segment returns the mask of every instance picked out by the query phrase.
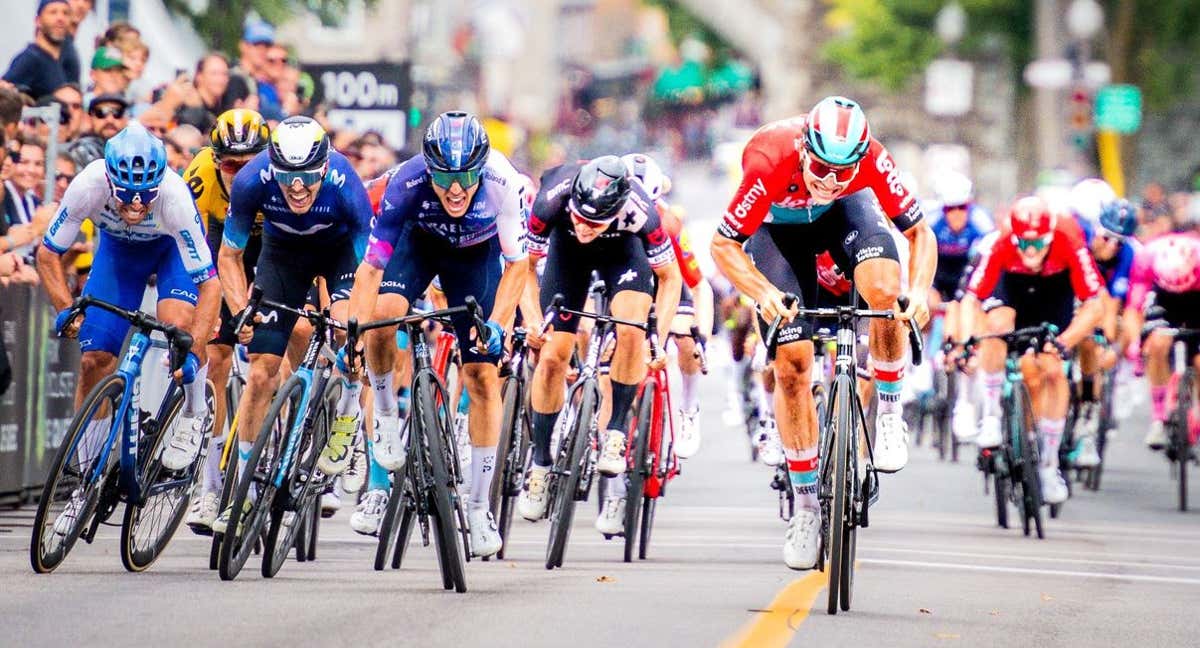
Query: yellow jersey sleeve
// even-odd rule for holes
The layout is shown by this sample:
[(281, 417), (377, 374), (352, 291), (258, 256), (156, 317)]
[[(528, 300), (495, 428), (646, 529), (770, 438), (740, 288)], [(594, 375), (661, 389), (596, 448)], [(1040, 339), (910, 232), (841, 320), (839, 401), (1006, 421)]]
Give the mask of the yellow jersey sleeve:
[(221, 181), (219, 172), (211, 147), (204, 147), (195, 157), (184, 173), (184, 179), (190, 190), (198, 211), (203, 217), (206, 231), (211, 218), (223, 224), (227, 214), (229, 203), (229, 196)]

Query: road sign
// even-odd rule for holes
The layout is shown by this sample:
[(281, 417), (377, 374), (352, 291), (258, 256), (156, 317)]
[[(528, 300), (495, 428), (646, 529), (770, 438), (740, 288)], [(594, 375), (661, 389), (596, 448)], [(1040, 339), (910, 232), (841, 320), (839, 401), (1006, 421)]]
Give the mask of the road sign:
[(359, 131), (372, 130), (379, 131), (389, 146), (399, 149), (405, 146), (409, 108), (411, 101), (412, 88), (409, 63), (380, 62), (364, 64), (357, 63), (304, 65), (303, 70), (312, 76), (315, 82), (314, 104), (324, 102), (328, 107), (327, 116), (333, 126)]
[(926, 69), (925, 110), (932, 115), (943, 116), (963, 116), (971, 110), (973, 89), (973, 67), (969, 62), (945, 58), (932, 61)]
[(1026, 83), (1032, 87), (1040, 89), (1060, 89), (1069, 85), (1072, 77), (1072, 67), (1070, 62), (1065, 59), (1058, 58), (1054, 59), (1040, 59), (1030, 62), (1024, 69), (1023, 75)]
[(1095, 100), (1095, 125), (1102, 130), (1109, 130), (1124, 134), (1131, 134), (1139, 130), (1142, 114), (1142, 96), (1139, 88), (1133, 85), (1124, 84), (1106, 85), (1098, 91)]

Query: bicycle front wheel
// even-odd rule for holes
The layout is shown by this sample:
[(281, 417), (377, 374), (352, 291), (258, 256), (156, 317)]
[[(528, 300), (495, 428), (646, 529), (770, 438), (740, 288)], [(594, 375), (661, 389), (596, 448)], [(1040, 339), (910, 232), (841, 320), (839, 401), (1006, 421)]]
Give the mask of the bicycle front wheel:
[(452, 439), (445, 408), (435, 408), (435, 398), (438, 388), (430, 374), (416, 378), (414, 392), (415, 420), (419, 425), (410, 431), (418, 441), (423, 440), (427, 450), (431, 481), (424, 496), (431, 502), (430, 511), (435, 519), (435, 537), (445, 589), (454, 589), (460, 593), (466, 592), (464, 557), (457, 526), (458, 520), (456, 485), (449, 458), (452, 451), (448, 439)]
[(567, 431), (567, 437), (563, 440), (552, 471), (553, 481), (551, 485), (550, 517), (550, 531), (547, 549), (546, 568), (551, 569), (562, 566), (566, 547), (570, 535), (577, 495), (589, 449), (591, 424), (596, 413), (595, 385), (589, 381), (578, 388), (578, 406), (571, 429)]
[(832, 451), (833, 463), (830, 506), (831, 518), (829, 522), (831, 545), (827, 612), (832, 615), (837, 613), (839, 606), (845, 611), (849, 608), (849, 588), (852, 584), (854, 540), (853, 516), (854, 492), (852, 463), (857, 459), (851, 455), (851, 436), (858, 433), (855, 421), (856, 398), (848, 378), (835, 382), (834, 405), (835, 409)]
[(1021, 486), (1019, 495), (1022, 501), (1023, 533), (1028, 536), (1034, 530), (1039, 539), (1044, 538), (1041, 489), (1039, 473), (1039, 457), (1032, 435), (1036, 429), (1030, 394), (1024, 383), (1018, 383), (1014, 388), (1013, 408), (1011, 418), (1012, 428), (1010, 433), (1013, 437), (1020, 467), (1020, 478)]
[(525, 400), (521, 380), (516, 376), (508, 376), (502, 387), (502, 422), (500, 442), (497, 449), (497, 466), (501, 467), (498, 478), (493, 480), (490, 496), (491, 511), (496, 515), (499, 532), (504, 543), (497, 555), (497, 559), (504, 559), (516, 501), (523, 484), (525, 467), (530, 445), (530, 434), (527, 428), (524, 404)]
[(97, 480), (92, 478), (95, 467), (107, 444), (113, 444), (116, 436), (111, 434), (112, 416), (118, 409), (124, 394), (125, 380), (123, 376), (115, 374), (102, 379), (86, 397), (61, 442), (54, 462), (42, 491), (34, 521), (30, 549), (31, 566), (36, 573), (50, 573), (59, 566), (73, 547), (90, 520), (99, 500), (100, 492), (108, 474), (116, 465), (115, 453), (110, 453), (108, 466)]
[(653, 416), (657, 385), (656, 380), (651, 377), (644, 381), (641, 394), (635, 410), (635, 421), (631, 427), (635, 432), (633, 457), (624, 477), (627, 481), (624, 525), (624, 562), (631, 562), (634, 554), (639, 533), (638, 523), (645, 492), (645, 481), (655, 468), (653, 459), (649, 450), (650, 440), (654, 426)]

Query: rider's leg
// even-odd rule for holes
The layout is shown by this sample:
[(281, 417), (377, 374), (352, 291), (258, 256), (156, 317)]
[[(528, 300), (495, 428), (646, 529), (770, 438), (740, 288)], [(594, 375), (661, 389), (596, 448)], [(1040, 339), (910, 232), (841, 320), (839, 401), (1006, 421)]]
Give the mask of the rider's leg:
[(206, 461), (203, 488), (203, 492), (214, 492), (220, 488), (222, 478), (220, 466), (224, 445), (228, 441), (226, 422), (228, 405), (226, 387), (230, 374), (233, 358), (233, 348), (223, 344), (208, 344), (209, 376), (214, 386), (214, 396), (212, 441)]
[[(84, 352), (81, 357), (80, 378), (77, 385), (76, 410), (80, 407), (83, 399), (99, 381), (115, 372), (117, 367), (117, 356), (107, 351), (92, 350)], [(113, 412), (105, 405), (103, 410), (98, 410), (86, 429), (77, 454), (77, 463), (89, 461), (99, 453), (110, 429)], [(78, 394), (86, 385), (86, 391)]]
[(553, 426), (564, 403), (564, 383), (575, 342), (575, 332), (551, 330), (539, 354), (530, 388), (533, 444), (532, 452), (533, 464), (547, 469), (553, 462), (550, 445)]
[(1069, 384), (1065, 374), (1063, 360), (1055, 354), (1042, 353), (1037, 356), (1036, 362), (1041, 384), (1040, 389), (1041, 394), (1040, 403), (1035, 405), (1035, 412), (1038, 416), (1038, 429), (1042, 439), (1043, 453), (1041, 458), (1043, 466), (1058, 467), (1058, 452), (1064, 430), (1066, 414), (1069, 406)]
[[(207, 363), (206, 344), (201, 343), (193, 345), (193, 352), (198, 356), (199, 366), (192, 382), (183, 385), (184, 398), (182, 416), (201, 416), (208, 410), (205, 398), (205, 390), (208, 368)], [(165, 323), (187, 330), (192, 327), (195, 315), (195, 306), (188, 301), (170, 298), (159, 300), (157, 310), (158, 319)]]
[[(633, 402), (639, 385), (647, 373), (647, 355), (644, 348), (646, 335), (643, 330), (617, 324), (616, 331), (616, 349), (611, 362), (610, 376), (612, 387), (612, 414), (607, 428), (624, 432), (628, 426)], [(651, 303), (650, 294), (626, 290), (616, 293), (609, 308), (614, 317), (634, 321), (642, 321), (646, 319)]]
[(1153, 331), (1146, 339), (1142, 346), (1142, 350), (1146, 358), (1146, 376), (1150, 386), (1152, 409), (1152, 421), (1164, 422), (1167, 417), (1166, 405), (1167, 389), (1171, 376), (1170, 356), (1173, 343), (1173, 338), (1165, 332), (1159, 331)]
[(818, 439), (815, 403), (812, 396), (811, 367), (813, 360), (813, 344), (808, 339), (779, 346), (774, 364), (776, 420), (780, 433), (797, 507), (814, 511), (820, 510), (817, 498), (818, 480)]
[(279, 384), (278, 375), (283, 356), (269, 353), (251, 353), (250, 358), (250, 367), (246, 377), (247, 383), (238, 406), (237, 416), (238, 450), (242, 461), (247, 460), (258, 434), (274, 391)]
[[(398, 416), (398, 404), (396, 399), (395, 376), (397, 327), (385, 327), (368, 331), (365, 335), (365, 353), (367, 373), (374, 393), (374, 408), (376, 415), (391, 416)], [(373, 316), (374, 319), (388, 319), (407, 315), (409, 308), (409, 302), (403, 295), (386, 293), (379, 295)]]
[(480, 362), (471, 362), (463, 365), (462, 372), (464, 386), (470, 396), (469, 417), (469, 428), (471, 439), (471, 484), (469, 505), (474, 509), (488, 506), (495, 465), (496, 451), (500, 434), (501, 417), (500, 380), (497, 365)]
[[(700, 399), (699, 389), (700, 377), (700, 365), (696, 353), (696, 343), (689, 335), (679, 335), (674, 337), (677, 352), (677, 359), (680, 376), (680, 409), (686, 412), (692, 412), (699, 409)], [(691, 318), (683, 318), (681, 333), (689, 328)], [(677, 317), (675, 321), (679, 322), (681, 318)], [(673, 331), (677, 328), (673, 325)]]

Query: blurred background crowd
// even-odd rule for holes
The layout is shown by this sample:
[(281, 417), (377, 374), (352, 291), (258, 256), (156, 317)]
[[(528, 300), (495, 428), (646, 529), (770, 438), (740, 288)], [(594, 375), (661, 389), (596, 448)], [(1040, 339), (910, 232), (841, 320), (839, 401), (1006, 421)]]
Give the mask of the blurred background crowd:
[[(1140, 199), (1147, 233), (1200, 223), (1200, 144), (1182, 135), (1200, 129), (1199, 69), (1192, 63), (1200, 45), (1200, 26), (1185, 18), (1192, 0), (965, 0), (912, 3), (899, 0), (37, 0), (11, 0), (0, 44), (0, 117), (6, 154), (0, 167), (0, 282), (37, 282), (30, 256), (67, 184), (83, 166), (102, 156), (104, 142), (134, 119), (166, 142), (172, 168), (180, 173), (204, 145), (216, 116), (231, 107), (253, 107), (274, 123), (292, 114), (309, 114), (321, 120), (364, 178), (372, 178), (416, 150), (413, 144), (430, 118), (447, 109), (467, 109), (483, 116), (494, 145), (535, 180), (549, 165), (601, 153), (650, 152), (670, 171), (715, 188), (713, 196), (732, 195), (743, 142), (762, 121), (802, 113), (820, 95), (842, 93), (862, 101), (874, 128), (920, 194), (940, 168), (952, 168), (974, 178), (979, 202), (994, 209), (1041, 183), (1069, 186), (1081, 177), (1102, 176), (1120, 193)], [(75, 273), (87, 272), (91, 242), (82, 239), (67, 259)], [(716, 220), (724, 203), (694, 218)]]

